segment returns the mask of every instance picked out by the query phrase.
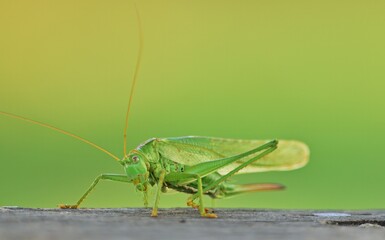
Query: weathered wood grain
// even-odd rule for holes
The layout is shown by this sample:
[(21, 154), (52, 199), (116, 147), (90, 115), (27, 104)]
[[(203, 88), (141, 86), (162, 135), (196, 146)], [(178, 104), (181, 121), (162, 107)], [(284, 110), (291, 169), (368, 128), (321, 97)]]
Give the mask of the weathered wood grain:
[(195, 210), (187, 208), (167, 209), (160, 209), (158, 218), (150, 218), (150, 209), (135, 208), (113, 209), (86, 209), (72, 210), (50, 209), (37, 209), (2, 207), (0, 211), (0, 240), (13, 239), (17, 240), (74, 239), (90, 239), (94, 240), (105, 239), (194, 239), (261, 239), (265, 240), (274, 239), (359, 239), (381, 240), (385, 239), (385, 210), (352, 211), (280, 210), (245, 209), (216, 209), (219, 219), (202, 219)]

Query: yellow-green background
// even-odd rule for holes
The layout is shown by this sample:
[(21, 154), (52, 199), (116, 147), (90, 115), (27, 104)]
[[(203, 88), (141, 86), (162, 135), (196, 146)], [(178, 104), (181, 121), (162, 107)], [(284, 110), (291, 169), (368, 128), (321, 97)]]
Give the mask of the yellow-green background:
[[(311, 160), (305, 168), (291, 172), (278, 172), (244, 175), (234, 178), (237, 182), (279, 182), (288, 186), (287, 190), (279, 192), (254, 193), (216, 202), (217, 207), (296, 208), (383, 208), (385, 202), (384, 183), (385, 159), (384, 154), (385, 115), (384, 111), (385, 89), (385, 5), (383, 1), (282, 1), (217, 1), (172, 1), (138, 0), (137, 4), (142, 17), (145, 41), (142, 66), (133, 104), (129, 134), (129, 149), (151, 137), (198, 135), (232, 138), (297, 139), (305, 141), (311, 148)], [(138, 48), (137, 23), (132, 1), (59, 0), (52, 1), (0, 0), (0, 110), (18, 114), (48, 123), (78, 134), (122, 156), (122, 137), (125, 111)], [(106, 155), (80, 142), (46, 129), (0, 115), (0, 205), (13, 205), (29, 207), (54, 207), (59, 203), (74, 203), (98, 174), (111, 172), (122, 173), (120, 165)], [(104, 181), (85, 202), (84, 207), (142, 207), (142, 197), (129, 185)], [(186, 194), (162, 195), (161, 207), (185, 206)]]

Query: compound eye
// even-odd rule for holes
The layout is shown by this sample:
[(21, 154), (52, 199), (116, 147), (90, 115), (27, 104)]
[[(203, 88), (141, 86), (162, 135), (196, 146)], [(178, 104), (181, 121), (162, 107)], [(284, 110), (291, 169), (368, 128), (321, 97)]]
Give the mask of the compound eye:
[(137, 163), (139, 161), (139, 157), (135, 155), (136, 156), (134, 156), (131, 158), (133, 163)]

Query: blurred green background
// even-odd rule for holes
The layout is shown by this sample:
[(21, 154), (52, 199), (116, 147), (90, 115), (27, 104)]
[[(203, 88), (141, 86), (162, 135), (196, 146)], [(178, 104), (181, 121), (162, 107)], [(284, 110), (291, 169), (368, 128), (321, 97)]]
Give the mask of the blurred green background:
[[(384, 96), (385, 58), (385, 1), (256, 1), (252, 0), (234, 1), (172, 1), (138, 0), (137, 4), (142, 17), (145, 42), (142, 66), (132, 108), (129, 132), (129, 149), (133, 148), (148, 138), (193, 135), (251, 139), (298, 139), (307, 143), (311, 150), (311, 160), (305, 168), (290, 172), (274, 172), (235, 176), (233, 180), (241, 183), (254, 182), (279, 182), (288, 187), (285, 191), (254, 193), (215, 202), (217, 207), (286, 208), (352, 208), (383, 208), (385, 200), (383, 189), (385, 164), (383, 148), (385, 129)], [(82, 136), (121, 156), (125, 111), (138, 49), (137, 24), (133, 1), (19, 0), (0, 0), (0, 109), (54, 125)], [(78, 141), (41, 127), (0, 116), (0, 205), (34, 207), (54, 207), (60, 203), (75, 203), (99, 173), (123, 173), (122, 167), (106, 155)], [(130, 185), (103, 181), (84, 203), (83, 207), (142, 207), (142, 196)], [(160, 207), (185, 207), (186, 194), (162, 195)]]

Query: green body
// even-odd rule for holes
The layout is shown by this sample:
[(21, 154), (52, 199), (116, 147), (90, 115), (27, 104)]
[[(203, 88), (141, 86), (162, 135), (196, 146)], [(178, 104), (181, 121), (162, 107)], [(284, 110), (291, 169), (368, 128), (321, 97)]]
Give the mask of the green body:
[[(133, 183), (139, 191), (144, 193), (144, 202), (147, 207), (147, 193), (150, 185), (157, 185), (158, 190), (153, 207), (152, 216), (157, 216), (157, 210), (161, 193), (171, 189), (181, 192), (191, 194), (186, 203), (190, 206), (198, 208), (202, 216), (213, 217), (217, 216), (205, 211), (202, 198), (204, 194), (208, 195), (213, 198), (222, 198), (245, 192), (282, 189), (282, 184), (257, 184), (237, 185), (228, 183), (227, 179), (237, 173), (246, 173), (279, 170), (290, 170), (302, 167), (307, 163), (309, 154), (307, 146), (301, 142), (282, 140), (278, 144), (277, 140), (268, 141), (264, 140), (240, 140), (190, 136), (175, 138), (154, 138), (147, 141), (128, 153), (126, 157), (119, 161), (125, 169), (125, 174), (103, 174), (98, 177), (91, 186), (75, 205), (61, 205), (61, 208), (77, 208), (101, 179)], [(199, 197), (199, 206), (192, 202)]]
[[(222, 177), (219, 172), (230, 165), (239, 165), (243, 161), (240, 159), (226, 163), (214, 163), (212, 169), (209, 169), (205, 163), (200, 170), (191, 171), (191, 167), (206, 162), (211, 162), (220, 159), (237, 155), (262, 145), (269, 141), (251, 140), (239, 140), (201, 137), (178, 137), (180, 138), (151, 139), (136, 148), (131, 154), (141, 153), (148, 167), (147, 170), (149, 172), (148, 183), (152, 185), (158, 182), (162, 171), (166, 171), (166, 179), (162, 186), (164, 193), (169, 188), (181, 192), (192, 194), (199, 192), (196, 180), (192, 178), (173, 180), (168, 180), (168, 175), (178, 173), (182, 174), (187, 172), (190, 173), (201, 174), (203, 189)], [(249, 168), (255, 167), (262, 171), (264, 166), (268, 170), (278, 170), (287, 166), (288, 161), (297, 163), (293, 167), (297, 168), (306, 163), (307, 148), (298, 142), (291, 145), (297, 147), (297, 149), (291, 148), (293, 156), (287, 155), (284, 160), (285, 164), (277, 165), (271, 162), (263, 164), (266, 160), (259, 161), (259, 163), (250, 165)], [(216, 185), (208, 191), (203, 193), (213, 198), (221, 198), (233, 195), (240, 190), (240, 186), (223, 181)], [(139, 184), (139, 191), (142, 187)]]

